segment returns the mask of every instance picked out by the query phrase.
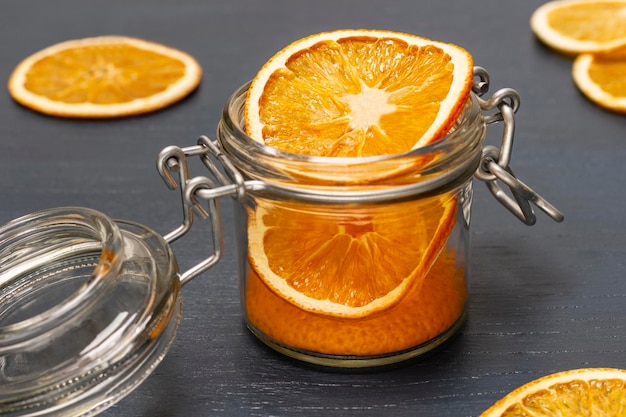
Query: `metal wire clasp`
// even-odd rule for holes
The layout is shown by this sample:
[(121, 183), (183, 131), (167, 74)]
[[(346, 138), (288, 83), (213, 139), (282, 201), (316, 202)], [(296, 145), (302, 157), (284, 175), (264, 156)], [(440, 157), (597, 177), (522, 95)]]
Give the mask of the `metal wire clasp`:
[[(474, 176), (485, 183), (496, 199), (524, 223), (528, 225), (534, 225), (537, 220), (530, 202), (546, 213), (549, 217), (558, 222), (562, 222), (565, 216), (555, 207), (516, 177), (509, 165), (511, 158), (515, 129), (515, 119), (514, 115), (519, 108), (520, 100), (519, 94), (511, 88), (505, 88), (498, 90), (488, 99), (481, 98), (489, 89), (489, 75), (483, 67), (474, 67), (475, 80), (471, 90), (477, 95), (480, 107), (484, 111), (498, 110), (498, 112), (484, 116), (486, 125), (504, 121), (501, 148), (489, 145), (483, 147), (481, 163)], [(498, 181), (504, 183), (510, 190), (511, 196), (504, 192)]]
[[(206, 155), (207, 147), (201, 144), (183, 148), (175, 146), (168, 146), (160, 152), (157, 161), (157, 169), (167, 186), (172, 190), (180, 188), (183, 211), (183, 220), (180, 226), (163, 237), (170, 244), (187, 233), (193, 225), (194, 211), (204, 218), (209, 218), (211, 222), (212, 240), (213, 251), (209, 256), (180, 275), (179, 279), (182, 286), (217, 263), (221, 259), (224, 239), (218, 205), (216, 199), (207, 199), (207, 209), (203, 208), (196, 199), (196, 191), (203, 187), (214, 188), (214, 183), (206, 177), (195, 177), (190, 180), (188, 170), (187, 157), (197, 155)], [(178, 173), (178, 181), (174, 178), (173, 173)]]
[[(262, 188), (258, 181), (245, 181), (242, 175), (222, 152), (220, 147), (205, 135), (199, 137), (197, 145), (181, 148), (177, 146), (168, 146), (161, 151), (157, 159), (157, 170), (168, 187), (172, 190), (180, 188), (183, 211), (183, 220), (179, 226), (163, 237), (167, 242), (171, 243), (183, 236), (191, 229), (194, 219), (194, 213), (205, 219), (209, 219), (211, 223), (212, 243), (213, 250), (208, 257), (180, 275), (180, 281), (183, 285), (213, 266), (221, 259), (224, 240), (218, 202), (218, 198), (230, 196), (243, 201), (247, 189)], [(187, 159), (196, 155), (209, 170), (219, 184), (204, 176), (189, 177)], [(206, 200), (207, 208), (203, 206), (199, 200)], [(222, 170), (210, 159), (215, 158)], [(173, 174), (178, 174), (178, 180), (175, 179)]]

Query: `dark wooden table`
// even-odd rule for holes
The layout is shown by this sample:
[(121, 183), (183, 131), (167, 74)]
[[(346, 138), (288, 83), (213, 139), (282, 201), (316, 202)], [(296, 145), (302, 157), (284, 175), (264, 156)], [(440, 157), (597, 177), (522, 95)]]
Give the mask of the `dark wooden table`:
[[(542, 1), (458, 0), (419, 2), (414, 0), (318, 1), (96, 0), (87, 2), (76, 0), (3, 0), (0, 4), (0, 80), (7, 80), (14, 66), (27, 55), (61, 40), (107, 34), (138, 36), (183, 49), (196, 56), (205, 71), (200, 89), (186, 100), (167, 109), (145, 116), (109, 121), (66, 120), (39, 115), (14, 103), (5, 90), (0, 96), (0, 223), (42, 208), (71, 205), (92, 207), (113, 217), (138, 221), (166, 234), (179, 220), (179, 197), (166, 189), (155, 169), (156, 155), (167, 144), (192, 145), (201, 133), (213, 136), (223, 103), (236, 88), (250, 79), (269, 56), (291, 41), (314, 32), (338, 28), (368, 27), (405, 31), (461, 45), (472, 53), (476, 63), (490, 70), (493, 88), (514, 87), (522, 96), (512, 165), (519, 177), (560, 208), (566, 215), (565, 223), (556, 224), (540, 213), (536, 227), (526, 227), (498, 204), (481, 183), (476, 183), (472, 231), (473, 243), (471, 297), (468, 322), (456, 338), (435, 355), (397, 369), (362, 373), (322, 372), (285, 359), (259, 344), (242, 325), (237, 287), (231, 204), (225, 200), (222, 212), (226, 236), (226, 257), (213, 269), (183, 288), (184, 314), (179, 334), (168, 356), (149, 379), (122, 402), (105, 412), (104, 416), (476, 416), (510, 390), (530, 380), (559, 370), (595, 366), (626, 367), (626, 192), (626, 117), (600, 110), (581, 95), (570, 80), (571, 58), (558, 55), (538, 43), (529, 30), (528, 19)], [(203, 232), (194, 233), (173, 245), (182, 266), (189, 266), (202, 257), (208, 243)], [(498, 144), (501, 126), (490, 126), (487, 142)]]

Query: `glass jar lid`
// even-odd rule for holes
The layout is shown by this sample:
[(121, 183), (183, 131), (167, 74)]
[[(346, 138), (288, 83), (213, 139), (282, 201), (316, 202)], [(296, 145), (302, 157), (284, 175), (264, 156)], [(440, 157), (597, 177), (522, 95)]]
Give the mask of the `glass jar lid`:
[(12, 221), (0, 228), (0, 387), (0, 415), (84, 415), (103, 410), (120, 399), (145, 379), (162, 359), (175, 335), (181, 315), (180, 286), (177, 264), (169, 246), (162, 237), (142, 225), (112, 220), (98, 211), (82, 208), (56, 208), (30, 214)]

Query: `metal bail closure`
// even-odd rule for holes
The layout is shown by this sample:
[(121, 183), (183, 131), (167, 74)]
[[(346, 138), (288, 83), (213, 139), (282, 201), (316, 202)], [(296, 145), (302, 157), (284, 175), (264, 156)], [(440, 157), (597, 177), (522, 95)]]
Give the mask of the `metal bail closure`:
[[(180, 275), (179, 281), (183, 285), (213, 266), (221, 259), (224, 242), (221, 220), (217, 200), (222, 197), (231, 196), (243, 201), (246, 193), (246, 188), (262, 188), (258, 181), (245, 181), (242, 175), (222, 152), (218, 145), (204, 135), (199, 137), (197, 145), (181, 148), (177, 146), (168, 146), (161, 151), (157, 159), (157, 169), (169, 189), (173, 190), (180, 189), (183, 211), (183, 220), (180, 226), (163, 237), (167, 242), (171, 243), (188, 233), (193, 224), (194, 213), (205, 219), (210, 219), (213, 252), (206, 258)], [(189, 177), (187, 158), (198, 156), (219, 183), (219, 187), (210, 179), (204, 176)], [(200, 203), (200, 199), (207, 201), (207, 209)], [(211, 158), (217, 159), (220, 168)], [(178, 182), (174, 177), (173, 173), (178, 175)]]
[[(514, 115), (519, 107), (520, 101), (519, 93), (511, 88), (505, 88), (498, 90), (487, 100), (481, 98), (489, 89), (489, 75), (483, 67), (474, 67), (475, 80), (472, 90), (478, 97), (480, 108), (484, 111), (490, 111), (497, 108), (499, 112), (484, 116), (486, 125), (504, 121), (501, 149), (494, 146), (488, 145), (483, 148), (481, 164), (475, 173), (475, 177), (484, 182), (496, 199), (524, 223), (528, 225), (535, 225), (536, 217), (531, 202), (555, 221), (560, 222), (564, 219), (563, 214), (555, 207), (516, 177), (509, 165), (513, 146), (515, 125)], [(503, 190), (498, 181), (502, 182), (509, 188), (511, 196)]]
[[(192, 228), (194, 211), (203, 218), (209, 218), (211, 222), (212, 243), (213, 251), (208, 257), (181, 274), (179, 280), (183, 285), (210, 268), (221, 259), (224, 243), (222, 227), (219, 211), (219, 207), (215, 199), (207, 200), (208, 208), (206, 209), (199, 204), (195, 196), (197, 189), (207, 186), (213, 189), (214, 185), (207, 177), (196, 177), (189, 179), (187, 156), (202, 155), (207, 152), (206, 146), (198, 145), (184, 148), (173, 146), (168, 146), (161, 151), (157, 160), (157, 168), (166, 185), (172, 190), (180, 188), (183, 211), (183, 220), (180, 226), (163, 237), (170, 244), (187, 233)], [(178, 183), (171, 173), (178, 173), (179, 178)]]

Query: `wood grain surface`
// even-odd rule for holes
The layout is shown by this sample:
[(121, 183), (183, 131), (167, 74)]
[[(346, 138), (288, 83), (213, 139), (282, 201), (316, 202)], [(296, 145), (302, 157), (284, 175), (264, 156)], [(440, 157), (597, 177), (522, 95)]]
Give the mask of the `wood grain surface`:
[[(528, 22), (532, 12), (542, 1), (462, 0), (421, 1), (409, 0), (230, 1), (194, 0), (55, 0), (3, 0), (0, 4), (0, 80), (7, 80), (14, 66), (24, 57), (50, 44), (69, 39), (108, 34), (137, 36), (176, 47), (193, 54), (205, 69), (201, 88), (187, 99), (165, 110), (139, 117), (105, 121), (66, 120), (39, 115), (13, 102), (6, 90), (0, 96), (0, 223), (39, 209), (57, 206), (88, 206), (114, 217), (137, 221), (165, 234), (179, 223), (179, 197), (165, 188), (154, 166), (158, 152), (167, 145), (192, 145), (201, 133), (213, 137), (224, 101), (236, 88), (248, 81), (272, 54), (298, 37), (329, 29), (365, 27), (409, 32), (463, 46), (491, 73), (492, 88), (513, 87), (522, 94), (512, 166), (518, 176), (565, 212), (566, 221), (558, 225), (539, 213), (536, 226), (524, 226), (493, 199), (483, 184), (476, 182), (473, 215), (469, 320), (457, 336), (437, 353), (402, 367), (376, 372), (326, 372), (288, 360), (261, 345), (242, 325), (236, 276), (234, 225), (231, 201), (222, 201), (226, 257), (210, 271), (183, 288), (184, 314), (178, 336), (163, 364), (137, 390), (103, 414), (108, 417), (164, 416), (476, 416), (510, 390), (530, 380), (559, 370), (593, 366), (626, 367), (626, 163), (626, 118), (597, 108), (578, 93), (570, 77), (572, 59), (549, 51), (532, 36)], [(206, 226), (202, 224), (173, 247), (183, 268), (203, 257), (208, 245)], [(487, 142), (498, 145), (501, 125), (489, 127)]]

